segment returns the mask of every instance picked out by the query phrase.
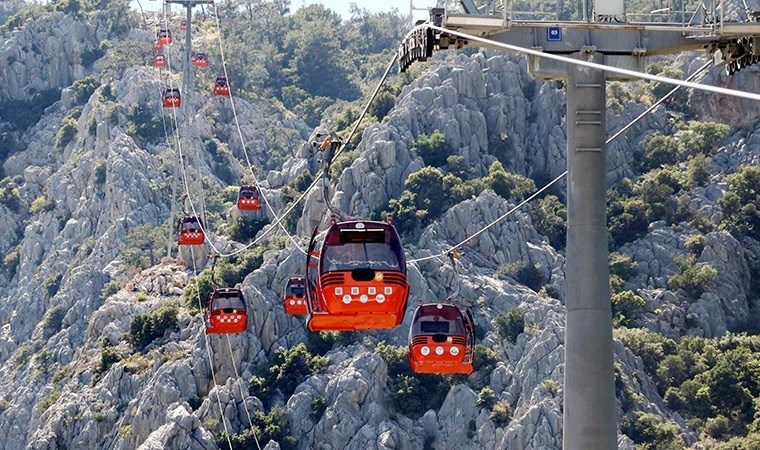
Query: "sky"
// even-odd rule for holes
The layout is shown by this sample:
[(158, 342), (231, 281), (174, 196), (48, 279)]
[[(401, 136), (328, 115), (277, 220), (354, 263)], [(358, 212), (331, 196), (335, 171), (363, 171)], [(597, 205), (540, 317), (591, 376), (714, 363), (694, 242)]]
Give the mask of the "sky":
[[(360, 8), (375, 12), (388, 12), (396, 9), (400, 14), (405, 15), (409, 14), (411, 2), (415, 8), (425, 9), (436, 5), (436, 0), (400, 0), (384, 0), (380, 1), (354, 0), (291, 0), (291, 10), (293, 11), (310, 4), (320, 3), (339, 14), (345, 19), (350, 18), (350, 3), (356, 3)], [(160, 9), (163, 2), (160, 0), (139, 0), (144, 11), (155, 11)], [(426, 19), (428, 15), (426, 10), (424, 11), (413, 11), (413, 15), (415, 19)], [(132, 0), (132, 8), (138, 10), (139, 8), (136, 0)], [(176, 5), (172, 7), (179, 12), (179, 6)]]

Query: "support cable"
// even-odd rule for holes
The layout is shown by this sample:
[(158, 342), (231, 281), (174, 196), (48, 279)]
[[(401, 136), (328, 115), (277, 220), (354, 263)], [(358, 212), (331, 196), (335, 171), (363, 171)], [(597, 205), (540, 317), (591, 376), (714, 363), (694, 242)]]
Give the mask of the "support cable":
[[(207, 350), (209, 365), (212, 376), (213, 385), (212, 390), (213, 390), (219, 387), (217, 380), (212, 357), (212, 348), (209, 341), (208, 335), (204, 332), (203, 333)], [(225, 418), (220, 396), (218, 390), (216, 391), (217, 397), (217, 401), (220, 413), (220, 418), (222, 422), (229, 448), (232, 450), (233, 448), (229, 431)], [(194, 251), (191, 245), (191, 258), (193, 262), (193, 267), (194, 277), (197, 281), (197, 267), (196, 265)], [(203, 312), (204, 308), (201, 297), (201, 291), (199, 287), (197, 290), (198, 294), (197, 297), (200, 310)]]

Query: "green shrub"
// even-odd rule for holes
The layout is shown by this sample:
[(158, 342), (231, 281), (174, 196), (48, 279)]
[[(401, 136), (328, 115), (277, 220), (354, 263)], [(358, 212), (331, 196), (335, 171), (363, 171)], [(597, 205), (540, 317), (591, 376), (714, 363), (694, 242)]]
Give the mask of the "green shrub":
[(496, 427), (502, 427), (506, 425), (510, 422), (512, 415), (512, 411), (511, 406), (507, 400), (499, 400), (494, 404), (493, 409), (490, 415), (490, 418), (494, 423)]
[(124, 370), (128, 373), (138, 375), (143, 373), (153, 367), (153, 362), (142, 354), (138, 353), (130, 355), (127, 359), (124, 360)]
[(539, 263), (531, 264), (527, 262), (519, 261), (517, 262), (504, 264), (499, 267), (496, 274), (508, 276), (525, 285), (535, 291), (539, 290), (546, 280)]
[(358, 336), (357, 332), (343, 331), (321, 331), (319, 332), (313, 332), (308, 334), (306, 343), (308, 351), (311, 353), (319, 355), (324, 355), (331, 350), (337, 345), (345, 347), (356, 342)]
[(608, 210), (607, 217), (609, 232), (615, 246), (619, 247), (644, 235), (647, 231), (649, 223), (647, 219), (648, 206), (642, 199), (624, 197), (613, 191), (608, 202)]
[(388, 368), (388, 401), (393, 408), (405, 416), (415, 419), (419, 418), (429, 409), (439, 409), (443, 402), (451, 386), (451, 382), (439, 375), (423, 374), (416, 374), (411, 371), (407, 359), (407, 347), (389, 345), (381, 341), (377, 346), (375, 352), (385, 361)]
[(421, 156), (426, 165), (436, 167), (445, 165), (448, 157), (454, 153), (455, 149), (451, 148), (445, 141), (445, 135), (436, 129), (431, 135), (421, 134), (416, 137), (413, 144), (412, 151)]
[(85, 104), (100, 85), (100, 83), (96, 77), (91, 75), (82, 79), (74, 81), (72, 86), (73, 94), (73, 99), (76, 104), (81, 105)]
[[(11, 211), (16, 213), (20, 212), (20, 208), (21, 204), (20, 200), (20, 192), (16, 183), (7, 177), (0, 180), (0, 203), (6, 207)], [(0, 142), (0, 152), (3, 152), (2, 142)], [(0, 157), (0, 162), (1, 164), (4, 158)]]
[(564, 249), (566, 244), (566, 232), (567, 210), (566, 206), (560, 202), (559, 197), (550, 195), (537, 200), (530, 211), (531, 218), (534, 226), (539, 233), (547, 237), (551, 245), (557, 249)]
[(327, 407), (326, 401), (323, 396), (317, 396), (312, 400), (311, 405), (311, 409), (309, 413), (310, 418), (315, 421), (319, 421), (323, 415)]
[(56, 88), (51, 88), (37, 93), (33, 95), (30, 101), (12, 100), (7, 100), (0, 103), (0, 121), (5, 121), (10, 123), (16, 130), (23, 131), (38, 122), (44, 113), (44, 110), (60, 99), (61, 90)]
[(659, 362), (668, 354), (673, 354), (676, 350), (676, 343), (671, 339), (666, 338), (659, 334), (651, 332), (645, 329), (631, 328), (618, 328), (614, 330), (614, 337), (618, 339), (636, 355), (642, 359), (646, 372), (651, 375), (656, 373)]
[(657, 134), (646, 137), (642, 142), (644, 149), (643, 160), (641, 170), (645, 172), (663, 166), (672, 165), (679, 162), (678, 142), (671, 136), (667, 136)]
[(741, 166), (735, 174), (729, 176), (725, 178), (729, 185), (729, 189), (719, 203), (724, 217), (720, 227), (729, 231), (737, 240), (742, 240), (745, 235), (760, 240), (760, 211), (757, 206), (760, 202), (760, 166)]
[(96, 164), (94, 170), (95, 181), (97, 185), (102, 185), (105, 183), (107, 175), (107, 162), (104, 160), (99, 160)]
[(43, 284), (45, 291), (49, 297), (54, 297), (59, 290), (63, 275), (59, 273), (60, 274), (52, 275), (45, 280)]
[(384, 90), (379, 92), (372, 103), (368, 111), (369, 114), (375, 116), (378, 121), (382, 121), (387, 114), (393, 107), (395, 103), (396, 98), (397, 97), (390, 92)]
[(680, 136), (679, 149), (684, 155), (693, 156), (700, 154), (705, 155), (709, 154), (721, 140), (727, 136), (730, 130), (728, 125), (711, 122), (688, 121), (687, 129), (681, 132)]
[(19, 251), (17, 247), (16, 249), (8, 253), (3, 260), (3, 267), (11, 278), (15, 276), (19, 262)]
[[(260, 411), (255, 411), (252, 417), (253, 429), (246, 429), (242, 433), (229, 435), (229, 438), (235, 450), (258, 450), (260, 443), (265, 443), (271, 440), (278, 442), (281, 450), (295, 450), (297, 447), (297, 440), (289, 434), (289, 426), (284, 408), (280, 407), (273, 407), (267, 415)], [(228, 436), (223, 433), (215, 439), (217, 444), (220, 448), (227, 448), (228, 444), (227, 440)]]
[(695, 255), (700, 255), (704, 248), (706, 243), (706, 239), (704, 235), (700, 234), (697, 234), (690, 236), (684, 244), (684, 247), (689, 251)]
[(270, 366), (266, 369), (263, 377), (254, 377), (251, 381), (257, 396), (269, 404), (278, 390), (287, 400), (292, 395), (299, 384), (306, 380), (309, 376), (324, 372), (329, 364), (329, 359), (321, 356), (312, 356), (307, 349), (305, 344), (301, 343), (289, 349), (281, 348), (275, 351), (273, 360)]
[(476, 401), (477, 406), (488, 409), (492, 409), (496, 401), (495, 395), (493, 390), (489, 387), (485, 387), (479, 392), (477, 403)]
[(712, 174), (710, 170), (711, 162), (711, 158), (704, 155), (697, 155), (689, 160), (687, 172), (688, 184), (692, 187), (702, 187), (707, 185)]
[(214, 285), (211, 279), (211, 273), (209, 269), (206, 269), (197, 276), (191, 279), (183, 291), (184, 305), (187, 308), (191, 310), (198, 311), (202, 309), (208, 297), (214, 290)]
[(696, 258), (693, 254), (686, 257), (677, 257), (675, 260), (680, 272), (671, 276), (668, 282), (668, 286), (672, 289), (684, 289), (692, 298), (696, 299), (700, 297), (718, 276), (717, 270), (710, 265), (705, 263), (701, 264), (696, 264)]
[(60, 394), (55, 387), (53, 390), (36, 405), (41, 411), (43, 413), (47, 411), (50, 407), (57, 402), (60, 397)]
[(619, 276), (622, 280), (628, 280), (635, 275), (638, 265), (630, 255), (617, 252), (611, 252), (609, 255), (610, 274)]
[(486, 187), (490, 188), (498, 195), (506, 199), (521, 200), (537, 190), (535, 184), (531, 179), (507, 172), (500, 161), (495, 161), (489, 168), (489, 173), (483, 180)]
[(99, 298), (104, 301), (105, 300), (118, 292), (120, 288), (118, 282), (114, 281), (108, 281), (104, 286), (101, 291)]
[(116, 100), (116, 96), (111, 85), (106, 83), (101, 90), (99, 101), (102, 103), (114, 101)]
[(617, 321), (618, 324), (628, 324), (632, 316), (642, 309), (646, 305), (646, 301), (640, 296), (629, 290), (627, 290), (614, 294), (611, 298), (613, 318)]
[(153, 116), (150, 108), (142, 104), (134, 104), (128, 109), (127, 119), (128, 121), (126, 133), (134, 138), (139, 137), (149, 143), (159, 143), (164, 136), (164, 127), (160, 118)]
[(515, 308), (509, 311), (507, 315), (499, 314), (494, 320), (496, 331), (498, 336), (503, 339), (507, 339), (510, 343), (515, 343), (518, 336), (524, 332), (525, 325), (524, 320), (525, 313), (522, 310)]
[(162, 337), (168, 331), (173, 331), (177, 330), (178, 303), (174, 302), (170, 302), (157, 309), (148, 313), (135, 316), (130, 323), (130, 330), (128, 336), (128, 340), (136, 351), (141, 352), (156, 339)]
[(55, 206), (54, 200), (47, 198), (46, 194), (43, 195), (35, 199), (30, 206), (29, 213), (33, 215), (41, 212), (45, 212), (53, 210)]
[(261, 219), (257, 219), (241, 216), (231, 225), (225, 228), (225, 234), (232, 240), (243, 243), (252, 241), (255, 239), (256, 235), (268, 222), (267, 218)]
[(722, 415), (718, 415), (718, 416), (714, 418), (708, 419), (705, 425), (705, 432), (711, 437), (717, 439), (723, 436), (728, 433), (730, 428), (730, 424), (728, 418)]
[(102, 45), (97, 47), (83, 51), (81, 55), (81, 60), (82, 66), (87, 68), (91, 68), (96, 61), (105, 55), (106, 51), (106, 47)]
[[(22, 149), (21, 148), (15, 134), (11, 131), (0, 131), (0, 164), (11, 155)], [(0, 183), (0, 187), (5, 188), (6, 184), (10, 182), (10, 179), (4, 180)], [(2, 196), (2, 192), (0, 190), (0, 196)]]
[(165, 249), (167, 231), (166, 226), (156, 227), (151, 224), (144, 224), (134, 227), (130, 227), (127, 233), (125, 242), (120, 248), (122, 263), (129, 267), (133, 267), (140, 270), (156, 265), (159, 261), (160, 256)]
[(101, 374), (107, 372), (112, 365), (120, 361), (121, 357), (113, 346), (107, 345), (102, 347), (101, 352), (100, 359), (95, 371), (97, 374)]
[(489, 375), (494, 369), (498, 360), (496, 352), (491, 348), (481, 344), (475, 344), (473, 351), (473, 367), (475, 371), (481, 371)]
[(61, 305), (57, 305), (50, 309), (44, 319), (42, 324), (45, 334), (49, 336), (56, 333), (61, 330), (66, 311)]
[(77, 121), (74, 119), (68, 118), (70, 119), (64, 119), (61, 124), (61, 128), (58, 129), (58, 134), (55, 139), (55, 146), (58, 150), (62, 150), (73, 141), (77, 134)]
[(667, 423), (659, 416), (649, 413), (637, 412), (634, 420), (624, 420), (621, 424), (621, 432), (625, 434), (637, 444), (637, 448), (651, 450), (684, 449), (685, 446), (680, 436), (678, 426), (673, 423)]

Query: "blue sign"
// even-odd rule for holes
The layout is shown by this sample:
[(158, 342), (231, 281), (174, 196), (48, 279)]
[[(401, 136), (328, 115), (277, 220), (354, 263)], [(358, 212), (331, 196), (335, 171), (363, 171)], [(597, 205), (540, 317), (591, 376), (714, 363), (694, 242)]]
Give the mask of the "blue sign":
[(547, 28), (547, 41), (562, 41), (562, 28), (558, 27), (551, 27)]

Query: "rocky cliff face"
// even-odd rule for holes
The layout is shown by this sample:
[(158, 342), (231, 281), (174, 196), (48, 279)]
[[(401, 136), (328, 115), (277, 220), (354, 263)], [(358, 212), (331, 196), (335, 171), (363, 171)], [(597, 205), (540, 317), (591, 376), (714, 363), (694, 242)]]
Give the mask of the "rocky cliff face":
[[(206, 261), (203, 255), (183, 253), (184, 261), (166, 257), (142, 272), (127, 268), (123, 247), (130, 229), (146, 224), (158, 226), (168, 218), (172, 148), (164, 143), (146, 143), (127, 132), (129, 106), (144, 103), (159, 118), (158, 93), (161, 87), (152, 68), (135, 66), (110, 83), (116, 100), (103, 100), (100, 86), (82, 108), (74, 139), (61, 150), (54, 147), (57, 134), (72, 105), (59, 101), (23, 137), (24, 149), (6, 160), (4, 172), (18, 181), (22, 207), (15, 212), (0, 204), (0, 251), (19, 254), (18, 265), (0, 278), (0, 405), (0, 450), (81, 448), (124, 449), (213, 449), (221, 432), (240, 433), (249, 428), (251, 414), (267, 412), (251, 382), (278, 350), (308, 341), (303, 320), (283, 313), (280, 296), (285, 279), (304, 270), (304, 255), (292, 244), (264, 253), (262, 266), (246, 276), (242, 286), (251, 310), (249, 331), (239, 336), (205, 336), (201, 315), (184, 306), (177, 307), (177, 324), (141, 353), (133, 353), (127, 340), (133, 318), (171, 304), (182, 305), (181, 292)], [(352, 342), (326, 352), (329, 362), (323, 373), (305, 377), (289, 398), (277, 398), (300, 449), (513, 448), (561, 448), (564, 321), (562, 294), (565, 284), (563, 255), (537, 232), (526, 209), (518, 212), (468, 243), (458, 277), (442, 260), (410, 263), (411, 294), (405, 322), (394, 330), (360, 333)], [(451, 54), (404, 89), (387, 118), (363, 131), (359, 157), (340, 176), (333, 202), (356, 215), (364, 215), (401, 195), (405, 178), (425, 165), (411, 150), (415, 136), (439, 129), (477, 175), (487, 174), (496, 142), (509, 154), (508, 170), (523, 175), (547, 174), (552, 178), (565, 171), (562, 93), (556, 86), (528, 80), (522, 59), (479, 52), (471, 56)], [(647, 326), (668, 335), (721, 336), (751, 311), (749, 259), (759, 259), (725, 232), (708, 233), (699, 261), (714, 266), (720, 274), (714, 285), (693, 302), (683, 292), (668, 290), (667, 279), (677, 270), (673, 257), (683, 251), (690, 228), (671, 228), (655, 222), (646, 235), (623, 248), (639, 265), (638, 277), (630, 282), (650, 301), (642, 319)], [(495, 350), (494, 369), (455, 379), (441, 406), (412, 419), (399, 413), (390, 405), (389, 366), (375, 351), (378, 341), (404, 346), (416, 302), (446, 298), (455, 285), (483, 331), (480, 342)], [(0, 71), (0, 97), (21, 99), (46, 86), (66, 87), (86, 73), (77, 56), (104, 38), (96, 24), (57, 14), (34, 21), (5, 37), (3, 56), (17, 60)], [(293, 157), (266, 177), (269, 197), (279, 209), (279, 190), (316, 161), (305, 142), (310, 132), (296, 117), (273, 106), (236, 100), (245, 141), (264, 140), (286, 128)], [(515, 205), (488, 190), (455, 206), (424, 230), (417, 243), (405, 243), (410, 260), (437, 253), (473, 234)], [(183, 131), (183, 144), (209, 190), (221, 190), (229, 181), (220, 179), (203, 142), (224, 137), (233, 153), (242, 149), (230, 120), (210, 121), (211, 114), (229, 118), (228, 105), (198, 94), (189, 100), (195, 125)], [(642, 397), (638, 408), (672, 418), (688, 434), (684, 421), (667, 410), (638, 358), (617, 341), (614, 352), (625, 384)], [(623, 139), (608, 146), (608, 179), (611, 183), (632, 175), (642, 136), (669, 126), (665, 112), (655, 112)], [(537, 263), (557, 299), (541, 295), (511, 278), (495, 275), (500, 265), (517, 262)], [(740, 161), (758, 163), (760, 151), (755, 131), (721, 149), (712, 162), (717, 174)], [(494, 331), (493, 319), (515, 307), (525, 312), (525, 330), (513, 342)], [(297, 231), (302, 246), (311, 227), (324, 219), (321, 191), (309, 196)], [(495, 422), (474, 386), (491, 388), (496, 400), (509, 404), (511, 420)], [(713, 184), (698, 196), (708, 219), (726, 186), (718, 174)], [(613, 132), (645, 109), (632, 101), (607, 121)], [(237, 178), (248, 169), (228, 156), (231, 178)], [(319, 398), (325, 402), (323, 414), (310, 414)], [(620, 448), (635, 448), (627, 437), (620, 436)], [(124, 281), (116, 290), (103, 289), (116, 280)]]

